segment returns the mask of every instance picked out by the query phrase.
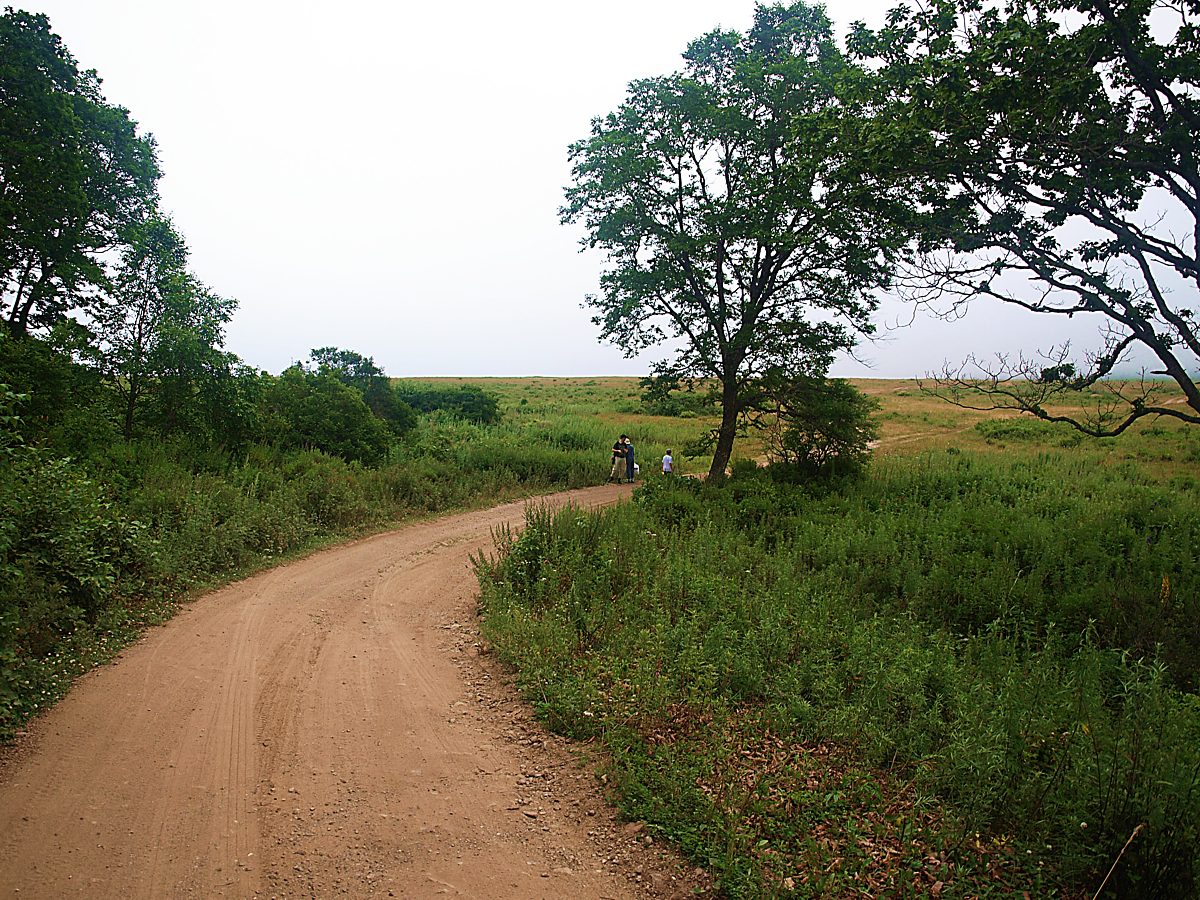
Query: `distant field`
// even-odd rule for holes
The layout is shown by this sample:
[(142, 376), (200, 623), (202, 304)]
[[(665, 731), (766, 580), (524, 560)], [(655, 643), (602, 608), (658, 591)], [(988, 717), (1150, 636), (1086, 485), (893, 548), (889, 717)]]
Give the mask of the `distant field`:
[[(609, 449), (620, 434), (627, 433), (633, 440), (639, 465), (648, 473), (650, 461), (657, 462), (668, 448), (673, 450), (682, 472), (706, 471), (711, 457), (704, 457), (694, 445), (708, 432), (719, 424), (719, 414), (687, 411), (673, 415), (657, 414), (644, 403), (638, 377), (592, 377), (462, 378), (414, 378), (405, 381), (434, 383), (475, 384), (499, 396), (505, 423), (532, 437), (544, 435), (553, 441), (563, 432), (576, 435), (581, 445), (595, 447), (599, 457), (607, 458)], [(755, 442), (743, 442), (734, 455), (753, 456), (759, 452)]]
[[(1200, 432), (1174, 420), (1147, 418), (1118, 438), (1098, 440), (1087, 437), (1064, 425), (1049, 424), (1011, 411), (979, 411), (959, 408), (922, 390), (916, 379), (850, 379), (853, 384), (879, 402), (879, 456), (907, 456), (950, 447), (981, 452), (1038, 453), (1077, 449), (1102, 464), (1136, 463), (1160, 477), (1195, 474), (1200, 458)], [(412, 381), (478, 384), (501, 397), (501, 407), (523, 426), (537, 424), (549, 429), (571, 423), (593, 430), (603, 453), (611, 443), (602, 439), (624, 432), (632, 434), (643, 460), (654, 459), (670, 446), (686, 471), (706, 471), (709, 460), (702, 454), (687, 455), (686, 449), (719, 423), (716, 413), (682, 417), (647, 413), (637, 377), (591, 377), (461, 378), (426, 378)], [(734, 459), (761, 457), (763, 448), (752, 430), (735, 444)], [(1160, 402), (1182, 404), (1182, 392), (1164, 381)], [(1103, 399), (1102, 393), (1085, 394), (1076, 409)]]

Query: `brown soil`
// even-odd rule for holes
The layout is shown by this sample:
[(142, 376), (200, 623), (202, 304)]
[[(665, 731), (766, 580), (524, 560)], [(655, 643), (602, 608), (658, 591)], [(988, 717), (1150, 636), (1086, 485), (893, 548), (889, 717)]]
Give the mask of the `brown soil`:
[[(590, 767), (566, 743), (542, 731), (512, 690), (510, 679), (477, 638), (471, 553), (490, 547), (492, 528), (522, 521), (523, 503), (423, 522), (323, 552), (207, 594), (125, 651), (117, 661), (83, 678), (61, 704), (36, 721), (0, 770), (0, 895), (27, 897), (389, 897), (462, 896), (498, 898), (671, 896), (702, 888), (702, 879), (648, 837), (637, 823), (618, 823)], [(591, 506), (615, 503), (630, 489), (617, 485), (559, 494), (547, 502)]]

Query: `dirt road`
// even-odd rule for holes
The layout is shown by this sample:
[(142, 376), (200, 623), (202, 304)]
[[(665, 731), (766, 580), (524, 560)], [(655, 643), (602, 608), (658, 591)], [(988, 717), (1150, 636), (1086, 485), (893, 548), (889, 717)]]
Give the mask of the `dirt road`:
[[(473, 615), (476, 586), (468, 556), (490, 544), (492, 527), (522, 522), (523, 503), (413, 525), (313, 555), (206, 595), (124, 652), (118, 661), (83, 678), (60, 705), (38, 721), (0, 771), (0, 897), (333, 897), (337, 896), (620, 897), (675, 891), (677, 872), (630, 827), (620, 828), (596, 796), (591, 775), (529, 721), (492, 659), (478, 654)], [(629, 488), (609, 486), (556, 495), (551, 502), (590, 506), (616, 502)]]

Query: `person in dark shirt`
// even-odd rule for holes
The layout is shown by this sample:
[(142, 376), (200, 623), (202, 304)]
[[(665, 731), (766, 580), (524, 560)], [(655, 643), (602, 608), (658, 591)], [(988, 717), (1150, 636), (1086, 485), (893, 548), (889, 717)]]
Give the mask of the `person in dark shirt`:
[(634, 446), (627, 436), (624, 436), (626, 474), (629, 483), (633, 483), (635, 479), (635, 469)]
[(621, 479), (621, 474), (625, 466), (625, 443), (627, 439), (626, 435), (621, 435), (612, 448), (612, 465), (609, 480), (614, 480), (620, 483)]

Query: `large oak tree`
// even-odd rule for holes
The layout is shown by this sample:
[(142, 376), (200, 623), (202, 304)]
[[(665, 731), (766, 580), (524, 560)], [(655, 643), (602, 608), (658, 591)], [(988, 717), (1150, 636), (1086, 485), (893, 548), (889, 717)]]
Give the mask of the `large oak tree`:
[(719, 384), (722, 413), (710, 475), (724, 475), (741, 416), (763, 399), (760, 386), (767, 376), (823, 376), (836, 352), (853, 345), (858, 334), (870, 332), (875, 290), (888, 283), (890, 242), (856, 200), (857, 185), (841, 179), (845, 156), (837, 83), (856, 76), (835, 44), (823, 9), (799, 3), (758, 8), (750, 32), (714, 31), (689, 45), (682, 72), (633, 82), (619, 109), (593, 121), (590, 136), (570, 146), (574, 182), (567, 188), (562, 220), (585, 226), (584, 246), (601, 249), (608, 255), (599, 295), (588, 298), (603, 336), (631, 354), (662, 343), (674, 348), (673, 356), (655, 364), (655, 375), (669, 381), (704, 379)]

